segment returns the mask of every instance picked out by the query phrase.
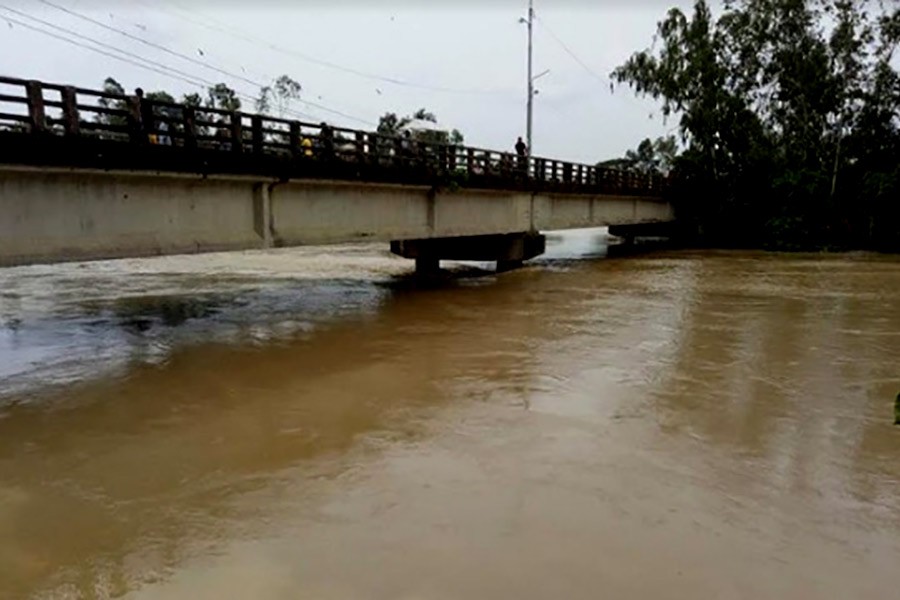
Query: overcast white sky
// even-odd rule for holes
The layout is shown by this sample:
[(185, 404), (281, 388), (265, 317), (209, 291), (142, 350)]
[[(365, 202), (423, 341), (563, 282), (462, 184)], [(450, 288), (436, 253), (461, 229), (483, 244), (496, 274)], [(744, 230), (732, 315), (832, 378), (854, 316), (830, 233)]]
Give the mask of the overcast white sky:
[[(509, 150), (525, 128), (526, 27), (517, 21), (527, 13), (527, 0), (467, 0), (418, 2), (393, 0), (317, 1), (101, 0), (46, 0), (236, 76), (232, 77), (149, 46), (35, 0), (0, 0), (0, 27), (0, 74), (97, 88), (111, 74), (127, 88), (164, 89), (176, 95), (200, 90), (197, 86), (84, 49), (26, 28), (10, 19), (91, 45), (88, 40), (49, 26), (46, 22), (191, 75), (194, 79), (225, 82), (249, 96), (257, 96), (258, 88), (248, 81), (266, 83), (285, 73), (301, 83), (305, 100), (354, 116), (359, 122), (298, 101), (292, 108), (315, 119), (355, 128), (372, 128), (384, 111), (408, 113), (422, 106), (436, 113), (443, 126), (460, 128), (470, 145)], [(674, 121), (664, 125), (655, 103), (637, 99), (626, 87), (610, 93), (608, 73), (631, 54), (651, 44), (656, 24), (673, 5), (688, 10), (692, 0), (535, 0), (534, 74), (550, 69), (536, 84), (540, 92), (535, 101), (534, 153), (588, 163), (621, 155), (645, 137), (654, 137), (674, 129)], [(555, 38), (562, 41), (575, 58)]]

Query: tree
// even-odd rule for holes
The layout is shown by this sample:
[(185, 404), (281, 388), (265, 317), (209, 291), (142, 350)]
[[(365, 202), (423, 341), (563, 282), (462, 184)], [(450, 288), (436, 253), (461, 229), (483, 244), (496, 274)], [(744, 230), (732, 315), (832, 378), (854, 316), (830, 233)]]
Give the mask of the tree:
[[(433, 123), (438, 123), (436, 115), (424, 108), (420, 108), (410, 115), (400, 117), (394, 112), (385, 113), (379, 120), (376, 132), (382, 135), (395, 137), (399, 136), (415, 121), (423, 121)], [(464, 135), (456, 129), (449, 131), (430, 129), (420, 129), (415, 132), (415, 140), (431, 143), (462, 145), (464, 141)]]
[(201, 107), (203, 102), (200, 94), (196, 93), (192, 93), (188, 94), (183, 95), (181, 103), (189, 107), (197, 108)]
[(627, 170), (632, 170), (644, 174), (655, 174), (668, 175), (672, 169), (677, 155), (677, 144), (674, 136), (656, 138), (653, 142), (649, 138), (642, 141), (636, 149), (627, 151), (621, 166)]
[(206, 107), (228, 111), (239, 111), (241, 107), (241, 101), (236, 92), (224, 83), (219, 83), (208, 88), (207, 93)]
[[(685, 150), (674, 162), (681, 193), (678, 203), (680, 215), (697, 220), (702, 228), (728, 239), (750, 244), (775, 242), (803, 246), (879, 244), (887, 238), (900, 240), (896, 232), (873, 231), (872, 223), (896, 210), (897, 201), (886, 201), (885, 190), (897, 190), (896, 153), (898, 146), (898, 74), (891, 62), (900, 37), (900, 9), (887, 10), (877, 0), (727, 0), (720, 18), (714, 19), (705, 0), (698, 0), (689, 16), (673, 8), (657, 26), (657, 47), (634, 54), (611, 74), (614, 81), (660, 101), (665, 118), (676, 116)], [(631, 159), (653, 161), (652, 147), (643, 143)]]
[(271, 86), (263, 86), (260, 90), (260, 94), (256, 101), (256, 108), (258, 112), (265, 114), (269, 113), (274, 102), (277, 112), (278, 118), (283, 118), (292, 101), (299, 99), (302, 87), (299, 83), (287, 75), (282, 75), (275, 80)]
[[(118, 81), (111, 77), (107, 77), (104, 81), (102, 88), (103, 93), (123, 97), (121, 98), (111, 98), (102, 96), (98, 98), (97, 102), (98, 106), (104, 109), (121, 110), (123, 111), (128, 109), (127, 103), (123, 98), (126, 94), (124, 88)], [(117, 114), (111, 114), (103, 112), (97, 112), (94, 118), (95, 122), (113, 126), (124, 126), (128, 124), (127, 117)]]
[(400, 118), (396, 113), (390, 112), (380, 117), (376, 132), (382, 135), (395, 137), (400, 135), (405, 127), (413, 120), (409, 117)]

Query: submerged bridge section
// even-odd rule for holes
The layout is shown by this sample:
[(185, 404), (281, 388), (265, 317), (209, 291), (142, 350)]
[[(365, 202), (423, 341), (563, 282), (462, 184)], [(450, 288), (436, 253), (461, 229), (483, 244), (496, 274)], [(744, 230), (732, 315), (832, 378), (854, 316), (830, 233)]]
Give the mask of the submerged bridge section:
[(436, 269), (440, 259), (496, 260), (502, 270), (543, 252), (541, 231), (600, 226), (671, 222), (672, 208), (663, 198), (664, 180), (597, 167), (446, 144), (436, 140), (397, 137), (264, 116), (151, 100), (140, 94), (122, 96), (67, 86), (0, 77), (0, 265), (368, 241), (390, 242), (393, 252), (416, 260), (419, 270)]

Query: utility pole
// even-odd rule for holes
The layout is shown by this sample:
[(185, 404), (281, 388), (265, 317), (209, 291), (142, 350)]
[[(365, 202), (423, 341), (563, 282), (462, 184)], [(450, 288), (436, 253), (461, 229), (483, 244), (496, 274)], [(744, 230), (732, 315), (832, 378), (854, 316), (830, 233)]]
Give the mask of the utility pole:
[(532, 155), (532, 133), (533, 111), (534, 87), (534, 79), (532, 76), (532, 40), (534, 13), (533, 4), (533, 0), (529, 0), (527, 24), (528, 28), (528, 45), (527, 68), (527, 121), (526, 125), (527, 149), (528, 154)]

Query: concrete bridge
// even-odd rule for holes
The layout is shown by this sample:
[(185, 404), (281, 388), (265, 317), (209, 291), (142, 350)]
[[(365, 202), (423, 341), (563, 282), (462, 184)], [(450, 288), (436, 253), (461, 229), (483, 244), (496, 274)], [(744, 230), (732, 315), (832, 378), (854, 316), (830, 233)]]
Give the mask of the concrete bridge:
[(416, 260), (419, 271), (435, 270), (441, 259), (496, 261), (501, 271), (544, 252), (543, 230), (663, 223), (673, 220), (672, 208), (663, 198), (665, 183), (662, 179), (537, 157), (521, 157), (493, 151), (243, 113), (150, 100), (139, 92), (125, 97), (56, 84), (0, 77), (0, 266), (37, 263), (364, 241), (390, 241), (393, 252)]

